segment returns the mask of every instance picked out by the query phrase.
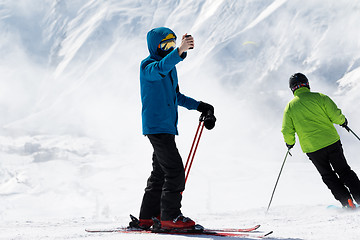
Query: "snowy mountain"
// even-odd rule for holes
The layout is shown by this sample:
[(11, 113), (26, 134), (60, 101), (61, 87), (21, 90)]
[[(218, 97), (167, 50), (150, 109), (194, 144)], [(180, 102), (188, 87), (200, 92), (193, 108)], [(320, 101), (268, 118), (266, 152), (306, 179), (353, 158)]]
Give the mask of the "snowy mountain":
[[(278, 173), (286, 151), (280, 131), (283, 109), (292, 96), (287, 80), (294, 72), (303, 72), (308, 76), (312, 90), (324, 93), (332, 97), (349, 120), (349, 125), (355, 132), (360, 133), (359, 87), (360, 69), (360, 5), (357, 1), (335, 0), (326, 1), (272, 0), (166, 0), (156, 1), (134, 0), (48, 0), (18, 1), (0, 0), (0, 226), (1, 230), (0, 239), (86, 238), (100, 239), (99, 235), (88, 235), (83, 230), (86, 226), (109, 225), (126, 225), (129, 213), (138, 214), (142, 193), (151, 168), (151, 145), (141, 133), (141, 109), (139, 85), (139, 64), (148, 54), (146, 43), (146, 33), (154, 27), (167, 26), (175, 31), (178, 38), (187, 33), (195, 37), (195, 47), (177, 67), (181, 91), (187, 95), (214, 105), (217, 121), (215, 129), (203, 134), (183, 199), (183, 212), (203, 225), (217, 227), (237, 227), (261, 223), (264, 230), (274, 230), (274, 239), (359, 239), (360, 233), (357, 228), (359, 214), (325, 208), (331, 204), (338, 204), (333, 198), (313, 166), (297, 144), (286, 164), (269, 213), (265, 212)], [(197, 127), (199, 113), (180, 109), (178, 147), (185, 162)], [(350, 134), (337, 126), (349, 164), (360, 175), (359, 142)], [(118, 239), (119, 235), (101, 235), (106, 239)], [(142, 237), (127, 235), (120, 239), (138, 239)]]

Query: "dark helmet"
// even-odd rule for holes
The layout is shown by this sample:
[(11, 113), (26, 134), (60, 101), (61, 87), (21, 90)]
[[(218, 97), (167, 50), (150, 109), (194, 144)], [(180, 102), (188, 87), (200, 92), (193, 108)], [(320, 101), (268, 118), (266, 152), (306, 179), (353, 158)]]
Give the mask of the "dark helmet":
[(304, 74), (300, 73), (295, 73), (297, 74), (292, 75), (289, 80), (289, 86), (293, 93), (294, 91), (301, 87), (306, 87), (310, 89), (309, 82), (307, 78)]

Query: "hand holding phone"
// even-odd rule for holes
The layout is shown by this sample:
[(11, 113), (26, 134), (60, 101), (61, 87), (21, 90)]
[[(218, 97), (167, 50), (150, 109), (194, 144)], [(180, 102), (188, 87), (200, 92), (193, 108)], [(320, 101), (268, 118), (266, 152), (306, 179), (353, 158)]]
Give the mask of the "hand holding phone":
[[(192, 36), (191, 35), (187, 35), (186, 33), (185, 37), (186, 39), (192, 41), (192, 45), (194, 45), (194, 40)], [(191, 46), (190, 48), (189, 46), (189, 49), (193, 49), (194, 47), (195, 46)]]

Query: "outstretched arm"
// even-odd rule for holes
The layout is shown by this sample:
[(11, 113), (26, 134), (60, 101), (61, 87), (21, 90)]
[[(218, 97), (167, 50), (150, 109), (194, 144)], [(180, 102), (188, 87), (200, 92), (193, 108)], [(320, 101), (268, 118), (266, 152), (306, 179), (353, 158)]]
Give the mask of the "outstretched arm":
[(169, 53), (169, 54), (159, 61), (149, 58), (143, 61), (141, 65), (141, 73), (145, 78), (153, 81), (160, 80), (170, 72), (175, 66), (178, 63), (184, 59), (178, 55), (178, 52), (175, 48), (173, 51)]

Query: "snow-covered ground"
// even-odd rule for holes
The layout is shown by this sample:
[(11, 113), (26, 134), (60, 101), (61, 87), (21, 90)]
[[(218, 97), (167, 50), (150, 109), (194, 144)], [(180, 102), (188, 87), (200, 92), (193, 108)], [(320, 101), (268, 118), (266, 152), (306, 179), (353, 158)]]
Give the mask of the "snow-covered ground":
[[(260, 231), (273, 231), (272, 239), (360, 239), (359, 220), (360, 213), (327, 208), (328, 205), (338, 205), (307, 158), (296, 145), (285, 165), (270, 211), (266, 214), (266, 209), (286, 151), (280, 130), (283, 109), (292, 96), (288, 86), (288, 77), (295, 72), (303, 72), (309, 77), (312, 90), (322, 92), (332, 97), (347, 117), (351, 129), (360, 134), (359, 120), (360, 36), (360, 3), (356, 1), (338, 0), (323, 1), (277, 0), (188, 0), (184, 1), (106, 0), (32, 0), (0, 0), (0, 239), (190, 239), (184, 236), (97, 234), (85, 233), (84, 228), (124, 226), (128, 223), (130, 213), (137, 215), (146, 181), (151, 169), (151, 146), (141, 132), (139, 77), (139, 62), (148, 55), (145, 35), (152, 27), (165, 26), (172, 28), (179, 36), (188, 32), (195, 37), (195, 48), (189, 52), (187, 59), (178, 65), (180, 88), (184, 94), (214, 105), (217, 121), (215, 129), (203, 134), (183, 199), (183, 213), (206, 227), (245, 227), (261, 223)], [(198, 122), (199, 113), (180, 109), (178, 145), (182, 158), (186, 160)], [(353, 135), (337, 127), (350, 165), (360, 175), (359, 143)], [(215, 237), (196, 237), (211, 239)]]

